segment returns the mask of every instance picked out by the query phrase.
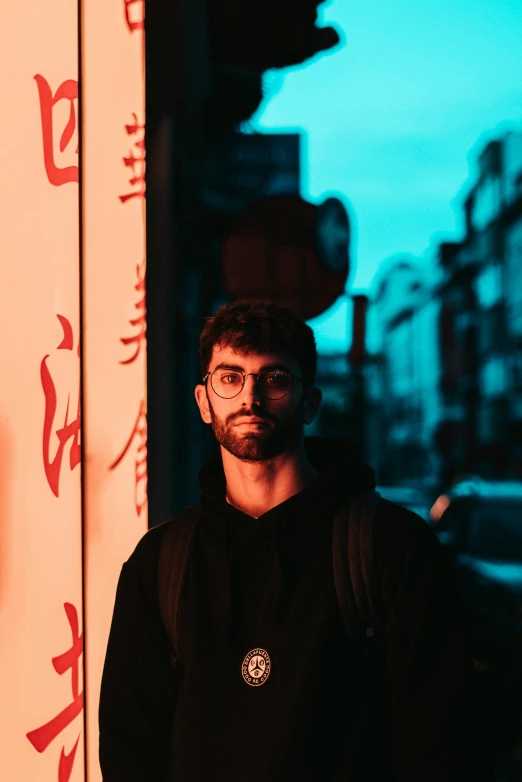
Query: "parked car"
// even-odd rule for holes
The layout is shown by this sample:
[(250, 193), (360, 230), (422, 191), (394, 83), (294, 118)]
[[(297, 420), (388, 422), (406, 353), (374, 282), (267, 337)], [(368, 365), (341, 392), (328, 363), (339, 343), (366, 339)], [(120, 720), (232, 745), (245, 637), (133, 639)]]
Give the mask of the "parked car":
[(473, 685), (476, 712), (481, 723), (495, 769), (495, 779), (499, 782), (522, 780), (522, 482), (492, 482), (469, 476), (438, 497), (430, 510), (430, 521), (441, 542), (445, 545), (455, 564), (464, 602), (464, 614), (467, 624), (469, 648), (474, 668)]
[(493, 482), (471, 477), (456, 484), (436, 500), (430, 511), (430, 521), (439, 539), (451, 554), (456, 567), (469, 625), (469, 630), (475, 656), (522, 669), (522, 482)]

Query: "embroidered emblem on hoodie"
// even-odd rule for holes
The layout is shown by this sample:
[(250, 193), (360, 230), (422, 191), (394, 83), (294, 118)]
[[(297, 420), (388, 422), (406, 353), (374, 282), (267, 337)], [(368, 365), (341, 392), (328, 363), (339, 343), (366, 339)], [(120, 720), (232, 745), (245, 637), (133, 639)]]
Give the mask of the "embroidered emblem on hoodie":
[(265, 683), (269, 676), (271, 669), (271, 662), (268, 653), (263, 649), (259, 648), (255, 648), (248, 653), (245, 657), (242, 664), (242, 675), (245, 682), (251, 686), (259, 686)]

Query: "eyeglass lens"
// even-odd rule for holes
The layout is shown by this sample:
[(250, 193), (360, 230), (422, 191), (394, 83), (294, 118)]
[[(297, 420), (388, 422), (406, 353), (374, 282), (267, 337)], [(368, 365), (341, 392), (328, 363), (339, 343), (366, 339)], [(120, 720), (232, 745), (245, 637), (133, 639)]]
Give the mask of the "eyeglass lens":
[[(257, 383), (260, 393), (265, 397), (271, 399), (277, 399), (281, 398), (287, 394), (291, 385), (291, 374), (283, 370), (263, 370), (257, 377)], [(211, 373), (211, 381), (212, 387), (216, 394), (223, 398), (233, 398), (241, 392), (244, 384), (244, 376), (239, 372), (226, 369), (221, 369)]]

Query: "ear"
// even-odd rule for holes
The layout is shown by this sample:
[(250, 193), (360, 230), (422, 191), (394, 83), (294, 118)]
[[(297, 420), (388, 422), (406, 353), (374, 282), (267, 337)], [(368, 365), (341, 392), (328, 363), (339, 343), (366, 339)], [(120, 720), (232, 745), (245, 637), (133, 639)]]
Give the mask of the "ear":
[(208, 402), (207, 392), (206, 388), (204, 384), (198, 384), (195, 388), (195, 397), (200, 413), (202, 419), (206, 424), (210, 424), (212, 420)]
[(311, 424), (316, 417), (322, 400), (322, 391), (317, 387), (311, 387), (306, 390), (304, 398), (303, 411), (303, 416), (305, 424)]

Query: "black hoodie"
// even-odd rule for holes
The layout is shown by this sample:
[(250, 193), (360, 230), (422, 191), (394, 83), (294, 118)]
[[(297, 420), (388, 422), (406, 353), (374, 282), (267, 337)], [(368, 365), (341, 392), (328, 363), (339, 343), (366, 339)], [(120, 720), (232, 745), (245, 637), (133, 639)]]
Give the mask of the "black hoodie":
[[(157, 590), (159, 550), (166, 525), (154, 528), (143, 537), (121, 572), (105, 663), (100, 702), (100, 757), (104, 782), (367, 782), (379, 779), (401, 782), (473, 782), (490, 778), (475, 768), (466, 689), (466, 667), (453, 576), (444, 554), (430, 529), (419, 517), (391, 503), (381, 500), (375, 524), (376, 564), (386, 618), (386, 651), (381, 664), (368, 664), (346, 636), (335, 592), (332, 562), (333, 507), (354, 492), (374, 487), (373, 470), (347, 455), (339, 458), (337, 442), (307, 442), (310, 461), (321, 471), (317, 480), (256, 520), (228, 505), (225, 498), (225, 480), (220, 457), (210, 460), (200, 472), (200, 523), (189, 563), (180, 615), (179, 662), (172, 668), (171, 652), (160, 614)], [(248, 680), (248, 658), (263, 666), (263, 674)]]

